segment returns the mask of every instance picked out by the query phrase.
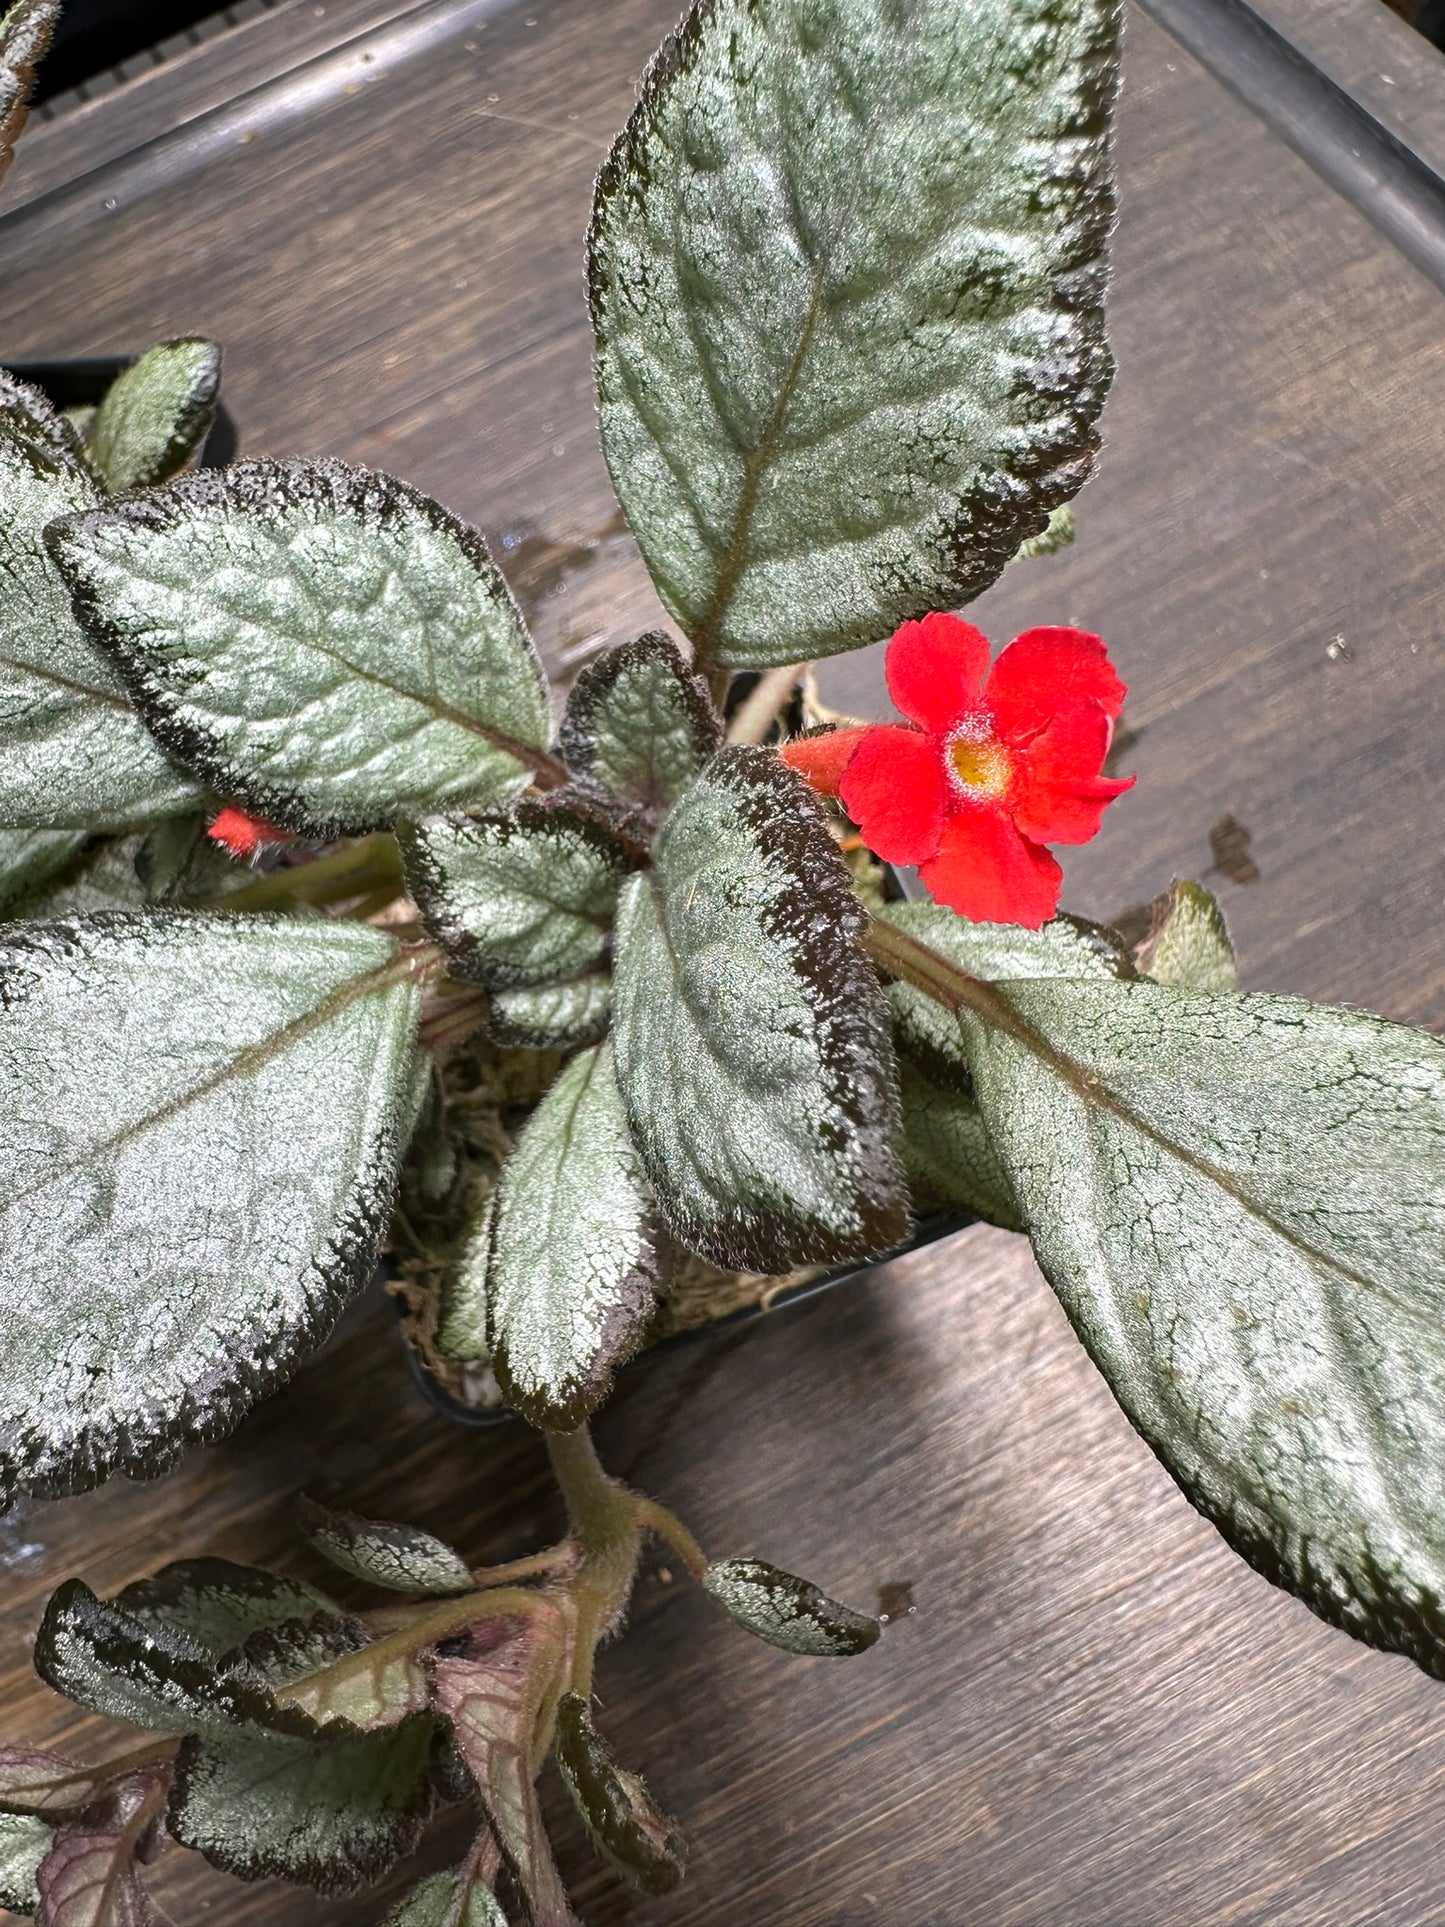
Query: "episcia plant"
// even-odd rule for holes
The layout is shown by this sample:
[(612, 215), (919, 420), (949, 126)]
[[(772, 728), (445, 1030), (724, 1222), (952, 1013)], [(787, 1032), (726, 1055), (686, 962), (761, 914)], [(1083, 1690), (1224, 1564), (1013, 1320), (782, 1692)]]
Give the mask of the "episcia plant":
[[(594, 1655), (623, 1622), (642, 1536), (655, 1533), (739, 1626), (794, 1654), (859, 1654), (879, 1625), (754, 1556), (709, 1556), (671, 1512), (606, 1475), (587, 1421), (679, 1291), (871, 1258), (906, 1239), (913, 1210), (942, 1205), (1021, 1231), (1124, 1408), (1190, 1498), (1250, 1562), (1341, 1628), (1445, 1676), (1445, 1050), (1368, 1014), (1240, 991), (1220, 910), (1196, 883), (1173, 884), (1141, 943), (1059, 914), (1055, 846), (1086, 841), (1125, 782), (1101, 773), (1124, 688), (1096, 637), (1039, 626), (998, 653), (956, 613), (1027, 546), (1047, 547), (1090, 469), (1110, 370), (1102, 314), (1119, 10), (1115, 0), (700, 0), (659, 55), (598, 182), (587, 256), (603, 448), (626, 516), (677, 630), (614, 647), (578, 676), (559, 722), (524, 622), (478, 535), (404, 483), (328, 461), (192, 469), (217, 400), (218, 355), (201, 340), (162, 343), (75, 417), (13, 378), (0, 385), (0, 1227), (7, 1341), (0, 1391), (0, 1488), (6, 1503), (162, 1471), (281, 1382), (373, 1275), (388, 1228), (433, 1369), (486, 1377), (545, 1436), (570, 1520), (561, 1543), (492, 1569), (420, 1531), (304, 1502), (299, 1527), (340, 1571), (381, 1590), (362, 1614), (286, 1574), (192, 1558), (101, 1599), (77, 1576), (52, 1596), (34, 1648), (41, 1677), (76, 1703), (142, 1731), (100, 1766), (23, 1747), (0, 1751), (0, 1900), (55, 1927), (148, 1922), (143, 1869), (169, 1841), (246, 1878), (272, 1873), (335, 1894), (374, 1879), (411, 1848), (438, 1802), (473, 1802), (476, 1840), (459, 1867), (425, 1879), (390, 1917), (397, 1927), (571, 1921), (534, 1792), (553, 1760), (601, 1854), (656, 1894), (682, 1876), (680, 1832), (597, 1729)], [(887, 637), (894, 723), (828, 717), (807, 665)], [(55, 6), (22, 0), (0, 19), (0, 134), (7, 154)]]

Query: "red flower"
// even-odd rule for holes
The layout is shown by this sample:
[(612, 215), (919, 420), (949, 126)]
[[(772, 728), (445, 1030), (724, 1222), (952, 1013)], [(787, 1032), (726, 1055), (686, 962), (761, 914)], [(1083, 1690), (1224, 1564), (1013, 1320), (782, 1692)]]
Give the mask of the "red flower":
[(1098, 637), (1068, 628), (1035, 628), (1014, 639), (989, 669), (989, 643), (977, 629), (953, 615), (934, 613), (897, 629), (885, 657), (889, 692), (908, 725), (878, 725), (798, 739), (784, 746), (781, 754), (819, 793), (839, 796), (867, 846), (885, 861), (915, 865), (932, 897), (975, 921), (1009, 922), (1036, 929), (1055, 912), (1062, 874), (1045, 843), (1081, 844), (1098, 832), (1104, 806), (1134, 783), (1100, 775), (1125, 692)]
[(263, 844), (292, 841), (290, 834), (276, 828), (265, 819), (250, 816), (234, 806), (223, 808), (208, 827), (207, 835), (239, 860), (251, 859)]

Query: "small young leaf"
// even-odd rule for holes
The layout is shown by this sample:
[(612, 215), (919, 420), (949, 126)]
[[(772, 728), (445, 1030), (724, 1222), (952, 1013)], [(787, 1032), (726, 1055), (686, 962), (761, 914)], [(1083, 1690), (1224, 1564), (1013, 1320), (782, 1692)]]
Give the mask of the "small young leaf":
[(110, 509), (70, 517), (50, 530), (49, 546), (71, 587), (78, 617), (122, 667), (132, 694), (159, 739), (249, 812), (289, 829), (324, 836), (385, 828), (400, 814), (505, 799), (524, 787), (549, 737), (546, 681), (519, 614), (479, 535), (400, 481), (336, 463), (250, 462), (190, 476)]
[(221, 352), (215, 342), (189, 338), (162, 342), (137, 359), (113, 381), (99, 405), (88, 434), (90, 456), (112, 494), (121, 494), (162, 484), (188, 467), (200, 453), (215, 417), (220, 388)]
[(527, 1911), (529, 1927), (578, 1927), (550, 1850), (533, 1782), (531, 1746), (539, 1710), (554, 1682), (564, 1654), (560, 1619), (540, 1614), (525, 1621), (480, 1656), (438, 1660), (435, 1669), (435, 1703), (452, 1724), (456, 1744), (474, 1780), (497, 1839)]
[(75, 446), (73, 434), (32, 390), (28, 401), (0, 394), (0, 467), (0, 545), (5, 557), (5, 593), (0, 608), (0, 828), (90, 830), (185, 809), (198, 795), (194, 783), (164, 756), (134, 711), (113, 664), (77, 624), (65, 584), (44, 546), (44, 529), (58, 515), (90, 509), (100, 500), (97, 482)]
[(901, 1130), (897, 1148), (915, 1204), (961, 1211), (1011, 1231), (1025, 1228), (1007, 1176), (976, 1104), (961, 1090), (941, 1088), (904, 1059), (900, 1064)]
[(212, 1556), (173, 1562), (150, 1577), (128, 1585), (110, 1603), (145, 1627), (179, 1631), (216, 1661), (240, 1647), (258, 1630), (280, 1626), (322, 1613), (339, 1614), (340, 1609), (320, 1591), (305, 1582)]
[(407, 883), (430, 933), (447, 949), (454, 969), (495, 989), (536, 985), (572, 978), (595, 962), (607, 948), (620, 883), (635, 863), (635, 855), (598, 816), (571, 807), (525, 799), (507, 810), (462, 819), (428, 818), (403, 828), (400, 838)]
[(416, 1844), (433, 1807), (430, 1758), (437, 1728), (432, 1714), (422, 1711), (380, 1731), (361, 1732), (338, 1720), (309, 1737), (246, 1727), (184, 1740), (178, 1753), (167, 1821), (172, 1836), (223, 1870), (247, 1880), (273, 1876), (309, 1886), (324, 1894), (343, 1894), (373, 1880)]
[(616, 1082), (610, 1045), (605, 1043), (575, 1057), (565, 1066), (519, 1134), (496, 1189), (487, 1277), (489, 1347), (499, 1383), (509, 1402), (535, 1425), (555, 1430), (573, 1430), (606, 1397), (615, 1369), (634, 1351), (651, 1316), (663, 1275), (655, 1208), (630, 1136)]
[(23, 901), (67, 868), (82, 850), (88, 839), (88, 833), (82, 830), (0, 830), (0, 909)]
[(496, 1192), (492, 1193), (466, 1242), (458, 1262), (448, 1270), (442, 1290), (436, 1336), (437, 1347), (442, 1356), (464, 1363), (488, 1359), (487, 1318), (488, 1280)]
[(0, 181), (4, 177), (13, 158), (14, 145), (26, 121), (30, 96), (35, 84), (37, 66), (48, 47), (61, 10), (60, 0), (16, 0), (0, 17)]
[(1222, 909), (1211, 893), (1193, 881), (1177, 881), (1151, 905), (1150, 926), (1135, 960), (1140, 973), (1154, 981), (1185, 989), (1225, 992), (1238, 988), (1235, 956)]
[(439, 1873), (424, 1879), (388, 1916), (382, 1927), (507, 1927), (506, 1916), (490, 1887), (479, 1879), (472, 1877), (465, 1866), (457, 1870)]
[(51, 1826), (29, 1815), (0, 1812), (0, 1908), (28, 1917), (37, 1914), (41, 1903), (36, 1881), (38, 1869), (50, 1850), (53, 1837)]
[(867, 921), (816, 804), (799, 779), (767, 750), (733, 748), (718, 754), (672, 808), (655, 843), (653, 870), (628, 881), (620, 903), (613, 1000), (617, 1077), (634, 1140), (670, 1228), (683, 1244), (719, 1266), (777, 1274), (801, 1264), (845, 1262), (885, 1251), (907, 1234), (907, 1205), (890, 1146), (897, 1124), (895, 1068), (884, 999), (858, 941)]
[[(163, 902), (176, 896), (189, 871), (198, 865), (197, 858), (208, 856), (234, 870), (217, 845), (205, 839), (206, 817), (204, 813), (191, 813), (172, 818), (153, 827), (141, 840), (134, 859), (136, 874), (148, 902)], [(226, 873), (217, 868), (217, 891), (225, 887), (220, 879)]]
[(1445, 1044), (1357, 1011), (1326, 1009), (1290, 998), (1180, 990), (1152, 983), (1050, 982), (1006, 985), (995, 1007), (967, 1017), (979, 1104), (1027, 1221), (1040, 1264), (1126, 1412), (1199, 1508), (1249, 1561), (1343, 1629), (1445, 1676)]
[(331, 1509), (300, 1494), (296, 1505), (302, 1529), (320, 1552), (339, 1568), (371, 1584), (405, 1592), (439, 1595), (467, 1592), (473, 1587), (469, 1568), (460, 1555), (438, 1538), (411, 1526), (367, 1519), (353, 1513)]
[(652, 632), (612, 649), (582, 670), (569, 697), (558, 746), (573, 774), (647, 813), (657, 813), (672, 804), (703, 763), (720, 745), (723, 730), (704, 683), (687, 668), (671, 639), (661, 632)]
[[(988, 982), (1044, 978), (1131, 978), (1134, 966), (1110, 933), (1079, 919), (1061, 915), (1035, 932), (1011, 925), (973, 923), (940, 904), (916, 901), (881, 904), (878, 915), (927, 945), (968, 974)], [(971, 1082), (965, 1036), (954, 1013), (914, 986), (896, 981), (887, 990), (899, 1052), (941, 1090), (970, 1093)]]
[(146, 1856), (162, 1808), (163, 1774), (139, 1773), (110, 1788), (97, 1805), (80, 1818), (61, 1825), (36, 1875), (42, 1927), (156, 1927), (157, 1917), (140, 1883), (138, 1861)]
[(37, 1673), (54, 1690), (91, 1711), (156, 1732), (177, 1734), (222, 1729), (243, 1721), (276, 1721), (296, 1728), (298, 1716), (276, 1712), (262, 1678), (237, 1658), (220, 1665), (203, 1644), (171, 1626), (137, 1619), (114, 1602), (101, 1600), (78, 1578), (65, 1581), (49, 1599), (36, 1638), (34, 1658)]
[(710, 1564), (703, 1575), (703, 1585), (738, 1624), (774, 1646), (791, 1653), (813, 1656), (852, 1656), (875, 1644), (882, 1630), (878, 1621), (829, 1598), (811, 1583), (755, 1558), (737, 1558)]
[(760, 667), (828, 655), (884, 636), (903, 619), (972, 600), (1087, 477), (1112, 364), (1103, 340), (1104, 259), (1112, 207), (1108, 143), (1120, 10), (1116, 0), (1051, 0), (1045, 9), (1008, 0), (828, 0), (701, 0), (662, 50), (598, 182), (588, 260), (602, 437), (614, 484), (665, 603), (697, 645), (728, 665)]
[(683, 1878), (685, 1847), (675, 1824), (658, 1809), (640, 1778), (618, 1767), (606, 1742), (593, 1726), (587, 1701), (577, 1693), (566, 1693), (559, 1703), (557, 1717), (557, 1763), (562, 1777), (592, 1840), (609, 1864), (629, 1882), (650, 1895), (671, 1893)]
[(1059, 551), (1072, 545), (1076, 538), (1076, 523), (1072, 507), (1065, 505), (1052, 511), (1043, 531), (1021, 543), (1014, 557), (1015, 561), (1039, 558)]
[(391, 1197), (412, 1084), (419, 997), (389, 938), (357, 925), (159, 912), (0, 929), (0, 1264), (8, 1350), (0, 1390), (0, 1496), (22, 1485), (45, 1492), (87, 1489), (119, 1464), (157, 1471), (191, 1442), (220, 1436), (322, 1336), (371, 1271)]
[(575, 1048), (599, 1041), (606, 1034), (611, 1012), (611, 977), (606, 973), (593, 973), (563, 983), (498, 991), (492, 997), (488, 1028), (495, 1041), (507, 1047), (535, 1049)]

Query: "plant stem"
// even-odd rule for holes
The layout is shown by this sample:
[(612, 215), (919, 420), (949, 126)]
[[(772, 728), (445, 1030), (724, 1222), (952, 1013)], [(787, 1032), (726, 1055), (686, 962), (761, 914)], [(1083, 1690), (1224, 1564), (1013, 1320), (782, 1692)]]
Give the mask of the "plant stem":
[(570, 1589), (577, 1616), (570, 1688), (585, 1697), (590, 1693), (596, 1648), (625, 1607), (635, 1571), (641, 1536), (637, 1497), (624, 1485), (610, 1477), (602, 1467), (586, 1424), (571, 1433), (546, 1433), (549, 1456), (566, 1505), (572, 1537), (583, 1557)]
[(399, 847), (388, 832), (379, 832), (351, 843), (327, 857), (277, 870), (235, 890), (199, 900), (197, 908), (248, 911), (284, 906), (299, 902), (318, 904), (340, 901), (391, 885), (396, 895), (404, 888)]
[(701, 1581), (709, 1563), (706, 1555), (693, 1535), (669, 1509), (645, 1497), (638, 1497), (635, 1502), (636, 1515), (641, 1528), (657, 1535), (673, 1548), (693, 1578)]

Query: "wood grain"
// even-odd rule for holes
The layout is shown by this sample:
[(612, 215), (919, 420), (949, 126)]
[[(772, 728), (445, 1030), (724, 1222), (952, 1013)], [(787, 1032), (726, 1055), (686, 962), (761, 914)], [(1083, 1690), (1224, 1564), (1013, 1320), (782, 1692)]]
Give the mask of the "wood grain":
[[(773, 1920), (795, 1927), (1210, 1927), (1443, 1922), (1445, 1698), (1406, 1664), (1358, 1649), (1246, 1571), (1176, 1493), (1085, 1360), (1020, 1240), (977, 1227), (809, 1306), (670, 1353), (626, 1380), (599, 1431), (608, 1462), (683, 1511), (710, 1549), (768, 1555), (862, 1604), (907, 1581), (918, 1609), (846, 1668), (788, 1659), (744, 1640), (649, 1559), (626, 1640), (602, 1660), (600, 1721), (695, 1840), (691, 1879), (671, 1902), (641, 1902), (596, 1868), (552, 1787), (563, 1862), (590, 1927)], [(1445, 362), (1436, 296), (1402, 259), (1145, 18), (1135, 17), (1128, 47), (1113, 334), (1120, 364), (1100, 476), (1081, 499), (1076, 549), (1015, 568), (978, 608), (998, 641), (1034, 621), (1072, 621), (1103, 632), (1129, 680), (1136, 791), (1069, 866), (1069, 902), (1109, 914), (1210, 863), (1210, 830), (1229, 815), (1249, 832), (1257, 882), (1219, 881), (1250, 983), (1365, 1004), (1412, 1023), (1445, 1021), (1445, 959), (1439, 939)], [(579, 252), (592, 175), (674, 0), (613, 0), (603, 28), (586, 0), (535, 0), (411, 58), (112, 210), (96, 187), (55, 222), (0, 218), (0, 345), (10, 357), (122, 350), (189, 328), (226, 341), (228, 394), (248, 452), (338, 453), (399, 471), (495, 534), (555, 661), (659, 616), (630, 542), (619, 532), (594, 432)], [(103, 1589), (202, 1548), (324, 1577), (286, 1524), (288, 1496), (302, 1485), (444, 1532), (478, 1560), (523, 1552), (558, 1524), (540, 1455), (523, 1429), (462, 1436), (421, 1403), (374, 1306), (276, 1401), (159, 1486), (116, 1485), (0, 1524), (0, 1733), (39, 1741), (84, 1727), (30, 1675), (27, 1639), (47, 1590), (75, 1570)], [(360, 1927), (386, 1911), (375, 1894), (330, 1904), (271, 1884), (246, 1889), (178, 1854), (161, 1866), (156, 1889), (171, 1920)], [(73, 123), (77, 144), (52, 186), (121, 151), (99, 103)], [(859, 711), (882, 705), (877, 651), (829, 667), (832, 696)], [(307, 13), (301, 0), (248, 32)]]

